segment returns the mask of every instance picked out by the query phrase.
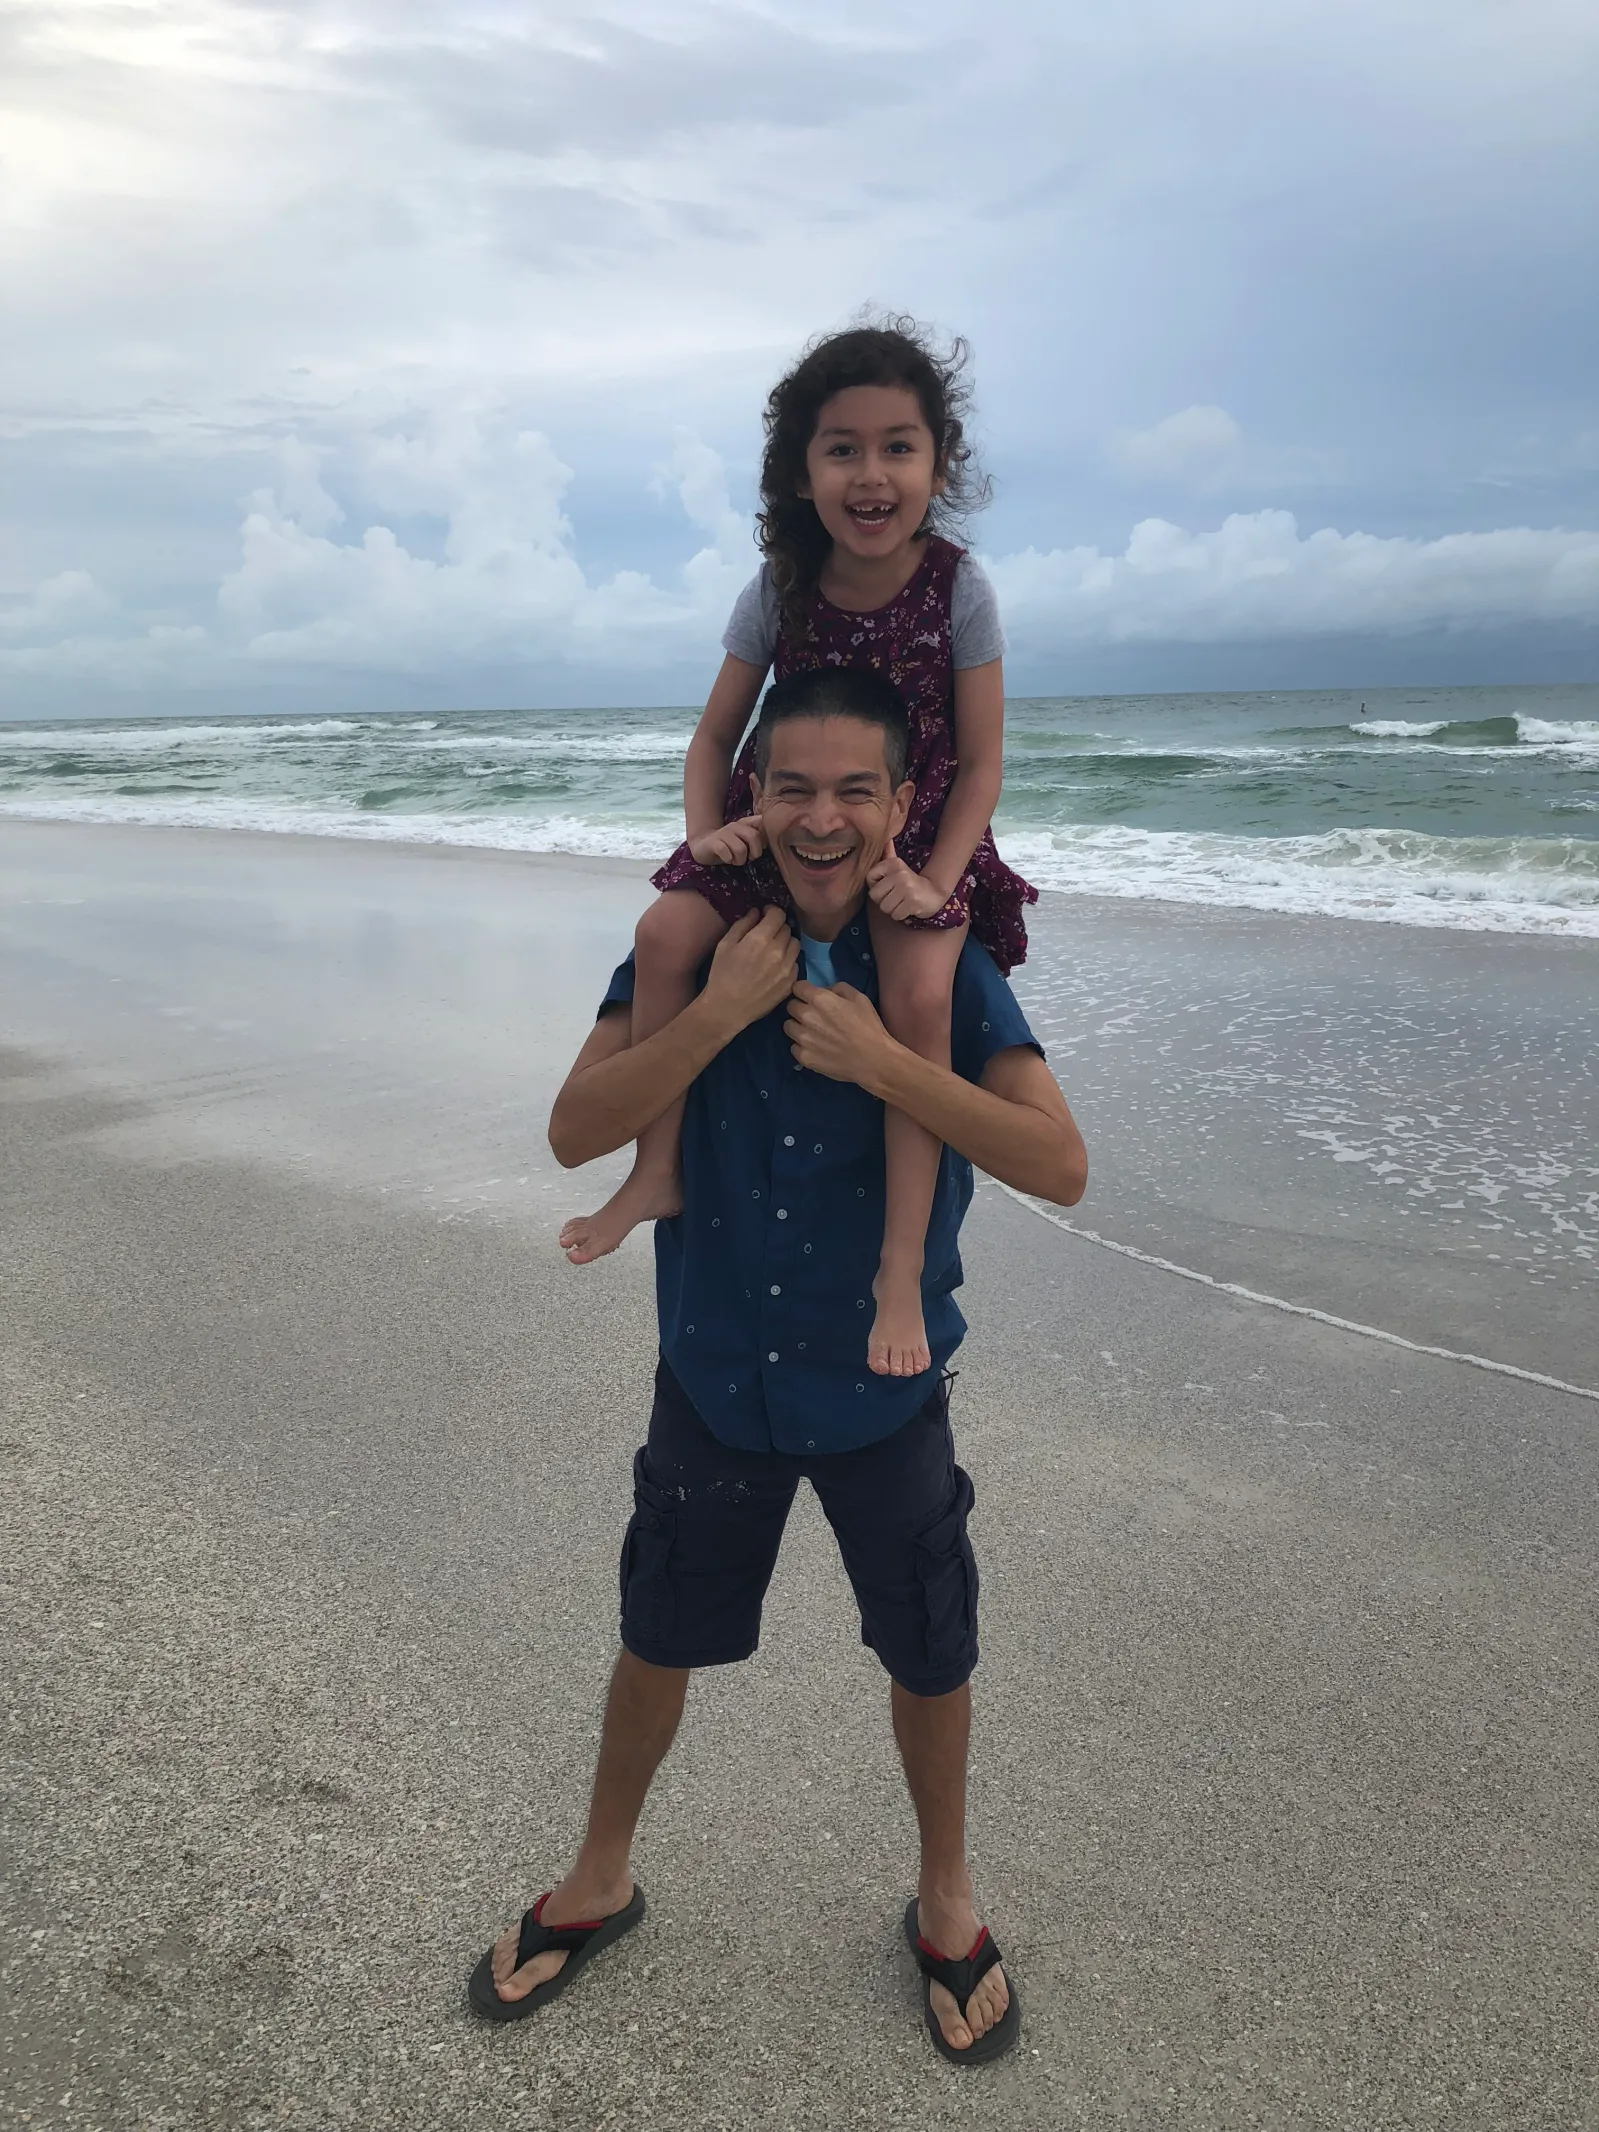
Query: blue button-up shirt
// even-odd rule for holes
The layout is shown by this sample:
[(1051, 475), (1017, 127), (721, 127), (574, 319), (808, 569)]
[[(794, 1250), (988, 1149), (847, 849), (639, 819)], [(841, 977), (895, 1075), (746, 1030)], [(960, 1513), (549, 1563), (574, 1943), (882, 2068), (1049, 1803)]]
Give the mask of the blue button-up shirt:
[[(662, 1353), (709, 1429), (730, 1447), (795, 1454), (847, 1451), (891, 1434), (920, 1408), (967, 1328), (954, 1294), (963, 1279), (957, 1236), (974, 1191), (971, 1164), (946, 1146), (942, 1154), (925, 1248), (922, 1304), (933, 1366), (913, 1379), (875, 1375), (865, 1364), (885, 1215), (884, 1104), (854, 1083), (835, 1081), (795, 1065), (781, 1007), (741, 1032), (703, 1071), (687, 1092), (682, 1134), (683, 1213), (656, 1225), (657, 1295)], [(994, 1054), (1020, 1044), (1041, 1051), (1009, 987), (986, 952), (967, 937), (953, 987), (952, 1064), (957, 1074), (975, 1083)], [(864, 915), (833, 942), (834, 976), (875, 999), (877, 987)], [(601, 1011), (632, 1001), (632, 957), (614, 975)]]

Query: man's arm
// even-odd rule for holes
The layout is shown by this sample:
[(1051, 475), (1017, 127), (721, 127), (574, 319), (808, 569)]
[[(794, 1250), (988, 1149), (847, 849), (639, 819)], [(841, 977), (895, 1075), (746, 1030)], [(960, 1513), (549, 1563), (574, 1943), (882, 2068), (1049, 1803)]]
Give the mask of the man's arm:
[(908, 1050), (889, 1034), (868, 998), (848, 985), (822, 989), (803, 983), (796, 986), (786, 1027), (798, 1063), (831, 1078), (852, 1081), (911, 1116), (928, 1131), (1002, 1183), (1060, 1205), (1076, 1204), (1087, 1186), (1087, 1157), (1083, 1142), (1055, 1079), (1036, 1052), (1023, 1046), (1010, 1047), (991, 1058), (976, 1085)]
[(670, 1023), (636, 1046), (631, 1045), (631, 1013), (606, 1015), (590, 1033), (553, 1105), (548, 1134), (551, 1150), (564, 1168), (576, 1167), (629, 1143), (675, 1102), (718, 1053), (743, 1029), (777, 1007), (791, 990), (799, 949), (782, 910), (774, 908), (738, 921), (718, 944), (705, 988)]

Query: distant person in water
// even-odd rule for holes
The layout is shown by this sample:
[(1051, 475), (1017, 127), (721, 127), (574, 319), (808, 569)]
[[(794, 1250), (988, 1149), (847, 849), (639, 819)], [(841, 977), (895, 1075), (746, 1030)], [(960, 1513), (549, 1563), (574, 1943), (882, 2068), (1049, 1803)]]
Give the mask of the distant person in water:
[[(726, 656), (687, 753), (684, 782), (687, 838), (654, 881), (662, 893), (636, 931), (635, 1042), (665, 1026), (692, 995), (696, 973), (731, 924), (768, 906), (792, 907), (751, 802), (753, 736), (735, 759), (766, 676), (842, 667), (884, 674), (903, 696), (910, 716), (910, 810), (867, 881), (870, 932), (887, 1028), (922, 1058), (949, 1064), (951, 985), (969, 932), (1005, 974), (1026, 957), (1025, 907), (1038, 893), (1000, 861), (989, 824), (1002, 785), (1003, 636), (991, 587), (977, 563), (939, 530), (984, 492), (965, 438), (964, 343), (942, 357), (912, 321), (898, 320), (821, 339), (769, 394), (760, 489), (763, 568), (739, 598), (723, 640)], [(921, 1295), (926, 1233), (940, 1157), (937, 1140), (898, 1108), (887, 1117), (888, 1200), (863, 1359), (874, 1373), (915, 1377), (930, 1365)], [(574, 1264), (611, 1252), (639, 1221), (675, 1214), (681, 1202), (678, 1108), (671, 1109), (641, 1135), (631, 1176), (598, 1213), (568, 1221), (559, 1240)]]
[[(497, 2022), (533, 2014), (644, 1915), (629, 1856), (648, 1788), (678, 1729), (692, 1668), (740, 1662), (757, 1648), (762, 1604), (799, 1480), (813, 1485), (840, 1546), (867, 1642), (891, 1677), (891, 1717), (920, 1831), (920, 1872), (903, 1927), (924, 1978), (924, 2018), (937, 2048), (965, 2066), (995, 2058), (1017, 2040), (1019, 1999), (976, 1912), (965, 1847), (966, 1768), (977, 1635), (977, 1568), (967, 1530), (973, 1487), (955, 1460), (944, 1368), (961, 1340), (959, 1230), (972, 1195), (972, 1166), (1062, 1205), (1076, 1202), (1087, 1178), (1082, 1140), (1018, 1005), (989, 952), (966, 938), (952, 976), (949, 1064), (929, 1060), (894, 1037), (880, 1018), (868, 889), (914, 807), (906, 708), (881, 675), (835, 668), (788, 675), (768, 691), (754, 737), (753, 820), (784, 903), (739, 918), (723, 935), (695, 992), (666, 1024), (641, 1039), (632, 1016), (639, 971), (624, 963), (552, 1111), (550, 1145), (566, 1166), (612, 1152), (665, 1118), (681, 1119), (682, 1207), (655, 1227), (660, 1354), (647, 1439), (634, 1461), (634, 1512), (622, 1549), (621, 1637), (583, 1844), (569, 1871), (485, 1952), (469, 1982), (473, 2006)], [(866, 1370), (863, 1325), (884, 1227), (886, 1118), (898, 1111), (938, 1148), (921, 1297), (930, 1352), (914, 1377)], [(696, 1929), (685, 1920), (666, 1935), (665, 1958), (690, 1965)], [(849, 1985), (835, 1971), (827, 1981), (845, 2040)]]

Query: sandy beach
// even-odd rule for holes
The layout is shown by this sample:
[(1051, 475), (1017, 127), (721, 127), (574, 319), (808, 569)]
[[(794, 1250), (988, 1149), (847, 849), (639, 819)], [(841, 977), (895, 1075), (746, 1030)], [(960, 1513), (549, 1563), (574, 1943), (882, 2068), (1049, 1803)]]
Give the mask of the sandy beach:
[[(7, 822), (0, 834), (0, 1548), (6, 1580), (1, 2117), (88, 2132), (167, 2127), (800, 2126), (1559, 2128), (1597, 2125), (1595, 1512), (1599, 1403), (1229, 1296), (1069, 1233), (983, 1183), (965, 1235), (967, 1339), (954, 1407), (984, 1582), (972, 1828), (981, 1895), (1025, 1998), (1024, 2048), (985, 2077), (949, 2071), (929, 2051), (898, 1926), (914, 1854), (878, 1673), (814, 1503), (791, 1525), (755, 1662), (701, 1679), (641, 1831), (646, 1925), (544, 2018), (488, 2035), (464, 2011), (465, 1969), (574, 1847), (615, 1628), (617, 1551), (654, 1348), (648, 1239), (580, 1274), (556, 1254), (553, 1231), (613, 1173), (561, 1174), (542, 1141), (548, 1102), (647, 893), (642, 866), (340, 841)], [(1116, 1244), (1412, 1340), (1596, 1389), (1594, 944), (1046, 897), (1019, 988), (1090, 1142), (1091, 1189), (1071, 1220)]]

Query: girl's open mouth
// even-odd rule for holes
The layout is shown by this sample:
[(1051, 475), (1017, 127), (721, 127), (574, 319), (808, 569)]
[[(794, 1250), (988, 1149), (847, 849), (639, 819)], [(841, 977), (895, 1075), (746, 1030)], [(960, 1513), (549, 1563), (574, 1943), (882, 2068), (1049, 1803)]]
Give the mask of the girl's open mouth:
[(887, 524), (895, 515), (898, 506), (892, 502), (850, 505), (846, 507), (847, 515), (858, 525), (867, 530), (875, 530)]

